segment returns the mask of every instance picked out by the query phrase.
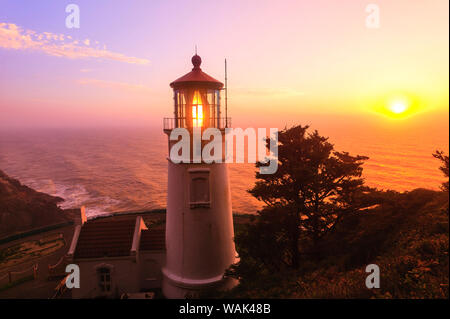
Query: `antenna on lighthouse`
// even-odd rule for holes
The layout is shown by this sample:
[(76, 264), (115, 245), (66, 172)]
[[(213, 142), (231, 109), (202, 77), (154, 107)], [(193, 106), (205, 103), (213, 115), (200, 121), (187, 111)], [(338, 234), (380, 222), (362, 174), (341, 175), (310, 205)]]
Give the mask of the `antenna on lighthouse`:
[(227, 61), (225, 57), (225, 127), (228, 128), (228, 124), (227, 107)]

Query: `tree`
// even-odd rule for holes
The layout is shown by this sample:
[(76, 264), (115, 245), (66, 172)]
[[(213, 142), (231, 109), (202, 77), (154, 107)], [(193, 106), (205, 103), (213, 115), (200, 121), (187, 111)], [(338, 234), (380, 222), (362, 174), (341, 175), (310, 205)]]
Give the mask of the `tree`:
[[(265, 207), (260, 214), (259, 227), (265, 224), (268, 229), (268, 224), (276, 222), (279, 234), (275, 237), (286, 244), (285, 255), (291, 267), (298, 268), (300, 258), (299, 243), (304, 247), (314, 247), (324, 235), (333, 230), (337, 223), (345, 213), (363, 208), (372, 205), (364, 196), (368, 190), (361, 176), (363, 170), (362, 165), (368, 158), (364, 156), (352, 156), (348, 153), (335, 151), (333, 145), (316, 131), (308, 133), (308, 126), (299, 125), (279, 132), (278, 137), (278, 170), (273, 174), (256, 174), (257, 181), (255, 185), (249, 192), (258, 199), (265, 203)], [(269, 139), (265, 144), (269, 149)], [(257, 168), (265, 164), (257, 163)]]
[(444, 175), (447, 179), (446, 181), (442, 183), (441, 189), (445, 192), (449, 192), (449, 156), (445, 155), (443, 151), (438, 151), (438, 150), (433, 154), (433, 158), (434, 157), (441, 161), (442, 167), (441, 165), (439, 169), (444, 173)]

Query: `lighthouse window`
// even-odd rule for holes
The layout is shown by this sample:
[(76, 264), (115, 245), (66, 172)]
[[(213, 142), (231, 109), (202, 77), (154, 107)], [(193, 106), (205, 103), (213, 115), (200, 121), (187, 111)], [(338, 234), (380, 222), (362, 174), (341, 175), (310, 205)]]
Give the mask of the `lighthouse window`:
[(200, 207), (210, 207), (210, 201), (209, 178), (209, 171), (191, 171), (190, 174), (190, 204), (191, 208)]
[(192, 111), (193, 127), (202, 127), (203, 125), (203, 107), (202, 102), (199, 91), (195, 91), (192, 106)]

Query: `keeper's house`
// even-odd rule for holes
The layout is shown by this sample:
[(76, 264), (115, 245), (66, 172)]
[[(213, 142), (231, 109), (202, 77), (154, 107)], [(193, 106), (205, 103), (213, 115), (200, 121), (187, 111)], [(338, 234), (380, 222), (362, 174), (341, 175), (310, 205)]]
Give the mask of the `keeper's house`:
[(165, 263), (166, 254), (165, 249), (165, 228), (148, 229), (141, 216), (131, 215), (121, 215), (88, 220), (82, 219), (81, 224), (76, 226), (72, 242), (68, 254), (68, 262), (79, 265), (80, 271), (80, 288), (72, 288), (72, 298), (99, 298), (103, 297), (118, 298), (125, 293), (134, 293), (153, 290), (161, 287), (162, 275), (161, 270)]

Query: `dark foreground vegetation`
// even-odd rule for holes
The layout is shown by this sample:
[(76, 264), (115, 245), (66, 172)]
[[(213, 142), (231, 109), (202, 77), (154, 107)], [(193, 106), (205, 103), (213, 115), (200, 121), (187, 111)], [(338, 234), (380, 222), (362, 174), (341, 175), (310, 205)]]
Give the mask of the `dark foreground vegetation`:
[[(229, 274), (240, 280), (239, 286), (219, 297), (246, 298), (448, 298), (448, 245), (449, 241), (448, 174), (449, 158), (439, 151), (432, 155), (442, 162), (441, 169), (447, 179), (442, 186), (442, 191), (419, 189), (408, 192), (382, 191), (365, 186), (361, 176), (363, 163), (367, 158), (363, 156), (352, 156), (344, 152), (337, 152), (327, 139), (315, 132), (309, 133), (306, 127), (299, 126), (279, 132), (279, 169), (275, 175), (257, 175), (257, 183), (249, 192), (266, 204), (256, 217), (254, 222), (236, 230), (236, 245), (241, 261), (229, 269)], [(367, 289), (366, 284), (366, 267), (370, 264), (377, 264), (380, 270), (380, 288)]]

